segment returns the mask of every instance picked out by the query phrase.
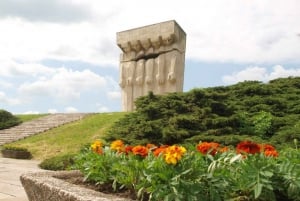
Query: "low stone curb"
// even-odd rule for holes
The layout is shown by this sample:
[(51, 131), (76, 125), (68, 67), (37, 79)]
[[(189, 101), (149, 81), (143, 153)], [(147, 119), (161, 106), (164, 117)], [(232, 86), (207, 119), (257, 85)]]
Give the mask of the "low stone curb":
[(110, 195), (84, 188), (70, 183), (58, 178), (72, 177), (77, 176), (82, 174), (78, 171), (48, 171), (45, 172), (28, 173), (21, 175), (20, 179), (23, 186), (27, 194), (29, 201), (91, 201), (132, 201), (132, 200), (115, 196)]

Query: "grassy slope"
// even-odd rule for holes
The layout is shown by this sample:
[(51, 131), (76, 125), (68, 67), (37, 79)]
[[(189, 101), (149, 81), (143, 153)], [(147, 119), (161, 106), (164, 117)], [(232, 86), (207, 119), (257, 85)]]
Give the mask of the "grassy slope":
[(43, 117), (49, 115), (47, 114), (19, 114), (14, 116), (18, 117), (22, 122), (30, 121), (37, 118)]
[(93, 115), (87, 117), (82, 120), (68, 124), (62, 126), (34, 136), (12, 143), (11, 145), (23, 147), (28, 149), (32, 154), (34, 159), (41, 160), (51, 157), (56, 156), (61, 154), (74, 153), (78, 152), (82, 147), (82, 146), (90, 143), (96, 139), (100, 139), (104, 134), (105, 130), (111, 126), (114, 122), (125, 115), (125, 113), (102, 113)]

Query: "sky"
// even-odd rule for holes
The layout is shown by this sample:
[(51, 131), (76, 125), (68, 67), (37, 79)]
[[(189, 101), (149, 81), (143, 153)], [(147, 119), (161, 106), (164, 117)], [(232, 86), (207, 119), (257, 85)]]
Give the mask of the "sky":
[(142, 1), (138, 0), (112, 0), (108, 1), (90, 0), (0, 0), (0, 108), (18, 114), (86, 112), (108, 112), (121, 111), (121, 95), (118, 83), (119, 73), (119, 55), (121, 51), (116, 44), (116, 33), (122, 31), (138, 27), (175, 19), (187, 34), (187, 40), (184, 82), (184, 91), (188, 91), (194, 88), (202, 88), (218, 86), (225, 86), (248, 80), (258, 80), (264, 82), (281, 77), (300, 76), (300, 0), (199, 0), (195, 1), (161, 0)]

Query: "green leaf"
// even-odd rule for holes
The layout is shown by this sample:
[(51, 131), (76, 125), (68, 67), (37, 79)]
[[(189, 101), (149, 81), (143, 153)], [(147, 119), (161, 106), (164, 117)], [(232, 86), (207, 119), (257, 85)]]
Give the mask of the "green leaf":
[(141, 198), (144, 192), (144, 188), (143, 187), (139, 189), (137, 195), (138, 198)]
[(272, 177), (273, 176), (273, 172), (269, 171), (261, 171), (260, 174), (266, 177)]
[(260, 195), (262, 191), (263, 185), (259, 183), (256, 185), (255, 185), (254, 189), (255, 199), (257, 199)]

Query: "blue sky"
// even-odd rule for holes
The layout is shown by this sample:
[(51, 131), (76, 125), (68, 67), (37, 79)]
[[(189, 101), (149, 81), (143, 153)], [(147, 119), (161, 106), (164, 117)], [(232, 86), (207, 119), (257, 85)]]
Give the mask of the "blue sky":
[(85, 112), (108, 112), (121, 110), (121, 97), (118, 82), (119, 73), (118, 68), (120, 50), (116, 44), (116, 32), (173, 19), (177, 21), (187, 34), (187, 45), (184, 82), (184, 92), (196, 87), (209, 87), (234, 84), (246, 80), (259, 80), (265, 82), (279, 77), (300, 76), (300, 1), (296, 0), (209, 0), (186, 1), (172, 0), (155, 0), (142, 2), (135, 0), (114, 0), (106, 2), (97, 0), (0, 0), (0, 108), (19, 114), (28, 113)]

